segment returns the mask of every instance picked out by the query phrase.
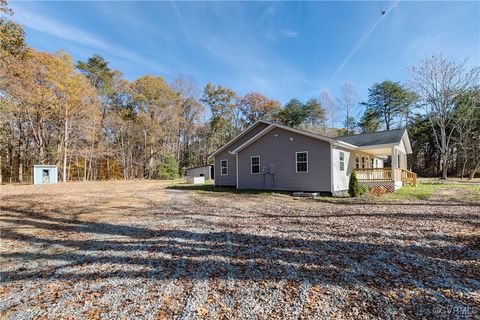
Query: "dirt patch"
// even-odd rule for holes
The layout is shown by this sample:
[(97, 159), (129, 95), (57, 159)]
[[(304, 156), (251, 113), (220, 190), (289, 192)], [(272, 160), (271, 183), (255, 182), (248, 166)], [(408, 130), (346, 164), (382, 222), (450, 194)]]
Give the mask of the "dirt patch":
[(296, 200), (287, 195), (237, 194), (165, 190), (165, 183), (151, 181), (129, 182), (76, 183), (54, 186), (2, 188), (1, 218), (1, 263), (0, 317), (9, 319), (58, 318), (173, 318), (190, 319), (245, 318), (267, 319), (367, 318), (374, 319), (409, 318), (451, 318), (453, 308), (474, 317), (480, 302), (480, 254), (478, 243), (480, 210), (479, 206), (416, 204), (363, 205), (322, 203), (312, 200)]

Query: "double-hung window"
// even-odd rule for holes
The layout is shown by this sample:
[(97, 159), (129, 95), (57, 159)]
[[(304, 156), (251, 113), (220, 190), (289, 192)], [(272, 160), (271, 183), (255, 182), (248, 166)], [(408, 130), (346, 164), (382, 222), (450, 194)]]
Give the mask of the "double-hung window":
[(305, 152), (296, 152), (296, 171), (297, 173), (304, 172), (308, 172), (308, 152), (304, 151)]
[(361, 167), (364, 168), (365, 168), (365, 158), (363, 155), (361, 158)]
[(340, 171), (345, 171), (345, 153), (341, 151), (339, 151), (339, 165)]
[(260, 172), (260, 156), (252, 156), (251, 159), (251, 174), (259, 174)]
[(228, 175), (228, 160), (221, 160), (221, 175)]
[(360, 158), (357, 154), (356, 159), (356, 164), (355, 162), (356, 169), (359, 169), (360, 167)]

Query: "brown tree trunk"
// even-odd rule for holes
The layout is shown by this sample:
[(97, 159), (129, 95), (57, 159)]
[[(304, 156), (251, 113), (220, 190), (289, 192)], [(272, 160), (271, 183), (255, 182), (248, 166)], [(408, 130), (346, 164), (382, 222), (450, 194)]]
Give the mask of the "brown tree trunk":
[(2, 169), (3, 168), (2, 165), (2, 154), (0, 154), (0, 185), (3, 184), (3, 180)]
[(439, 129), (441, 129), (441, 153), (442, 171), (442, 175), (441, 179), (444, 180), (448, 179), (447, 178), (447, 157), (448, 159), (446, 140), (446, 134), (445, 127), (443, 126)]
[(472, 180), (474, 177), (477, 171), (480, 170), (480, 160), (479, 160), (476, 165), (474, 169), (472, 171), (469, 177), (469, 180)]
[(65, 111), (65, 117), (64, 136), (64, 141), (63, 167), (63, 182), (65, 183), (67, 180), (67, 158), (68, 138), (68, 113), (69, 112)]
[(24, 158), (22, 142), (20, 140), (19, 143), (19, 151), (18, 168), (18, 179), (21, 184), (23, 181), (23, 164)]

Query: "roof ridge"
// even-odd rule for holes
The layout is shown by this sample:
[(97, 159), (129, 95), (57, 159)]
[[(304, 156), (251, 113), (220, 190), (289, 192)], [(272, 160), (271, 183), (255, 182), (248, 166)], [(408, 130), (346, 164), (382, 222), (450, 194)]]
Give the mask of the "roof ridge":
[(347, 135), (333, 137), (336, 138), (334, 139), (339, 138), (348, 137), (364, 135), (371, 134), (381, 133), (388, 132), (404, 130), (408, 129), (405, 127), (402, 128), (400, 128), (389, 130), (385, 130), (372, 132), (366, 133), (362, 133)]

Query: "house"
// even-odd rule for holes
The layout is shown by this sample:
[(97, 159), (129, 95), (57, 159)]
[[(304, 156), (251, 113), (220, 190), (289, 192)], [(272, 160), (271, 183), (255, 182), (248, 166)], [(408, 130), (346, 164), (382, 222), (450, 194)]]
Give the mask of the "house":
[[(407, 155), (412, 152), (407, 130), (403, 129), (332, 138), (271, 122), (260, 120), (246, 129), (211, 155), (214, 159), (215, 186), (231, 186), (241, 189), (260, 189), (294, 191), (312, 191), (336, 194), (347, 190), (351, 172), (355, 170), (360, 183), (372, 186), (383, 186), (393, 191), (408, 183), (415, 184), (416, 174), (407, 170)], [(392, 167), (384, 167), (384, 162), (390, 155)]]
[(206, 181), (207, 180), (213, 179), (214, 175), (213, 166), (211, 165), (201, 165), (203, 166), (199, 166), (188, 168), (186, 169), (185, 176), (190, 177), (204, 177)]
[(57, 166), (55, 165), (34, 165), (33, 174), (33, 183), (36, 184), (53, 184), (57, 183)]

